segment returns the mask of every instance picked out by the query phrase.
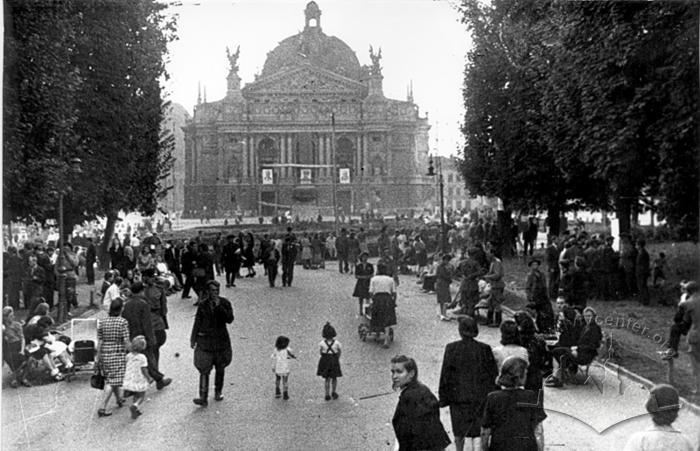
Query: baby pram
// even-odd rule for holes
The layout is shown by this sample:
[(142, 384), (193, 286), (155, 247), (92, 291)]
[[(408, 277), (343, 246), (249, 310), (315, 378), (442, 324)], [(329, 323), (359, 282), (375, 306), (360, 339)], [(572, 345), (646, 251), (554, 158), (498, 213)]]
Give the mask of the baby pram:
[[(372, 302), (371, 299), (364, 299), (363, 301), (361, 318), (362, 322), (358, 327), (358, 332), (359, 338), (363, 341), (365, 341), (369, 335), (374, 335), (374, 340), (378, 342), (384, 332), (384, 328), (376, 328), (372, 327), (371, 322), (372, 318), (371, 307)], [(394, 332), (392, 327), (390, 327), (388, 332), (388, 338), (389, 342), (393, 342), (394, 338)]]
[(71, 355), (74, 364), (73, 368), (66, 376), (66, 380), (69, 381), (77, 374), (84, 373), (94, 373), (95, 367), (95, 359), (97, 351), (97, 324), (98, 320), (95, 317), (86, 319), (71, 319), (71, 336), (70, 334), (71, 341), (67, 349)]

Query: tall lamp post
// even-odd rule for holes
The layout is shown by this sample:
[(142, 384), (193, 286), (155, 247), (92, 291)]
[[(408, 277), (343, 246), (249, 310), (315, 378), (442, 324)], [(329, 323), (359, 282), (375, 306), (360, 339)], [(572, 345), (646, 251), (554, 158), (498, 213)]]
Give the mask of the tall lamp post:
[[(59, 270), (58, 279), (58, 304), (57, 321), (59, 324), (66, 321), (68, 310), (67, 305), (68, 301), (67, 297), (66, 274), (65, 270)], [(57, 263), (60, 265), (65, 258), (64, 241), (65, 234), (64, 223), (64, 197), (67, 191), (71, 189), (69, 182), (66, 188), (59, 192), (59, 239), (58, 243), (59, 251), (59, 259)], [(81, 172), (81, 165), (82, 161), (77, 157), (70, 160), (69, 172), (77, 174)]]
[[(441, 167), (441, 161), (440, 157), (437, 157), (437, 173), (439, 189), (440, 211), (441, 228), (440, 229), (440, 248), (443, 254), (447, 253), (446, 245), (447, 243), (445, 230), (446, 228), (445, 224), (444, 205), (444, 182)], [(435, 176), (436, 174), (432, 155), (429, 160), (429, 164), (427, 176)]]

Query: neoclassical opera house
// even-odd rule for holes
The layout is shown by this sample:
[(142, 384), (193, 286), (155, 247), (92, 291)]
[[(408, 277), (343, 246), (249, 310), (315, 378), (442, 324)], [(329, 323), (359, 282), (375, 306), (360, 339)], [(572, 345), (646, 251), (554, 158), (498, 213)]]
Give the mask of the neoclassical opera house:
[(186, 156), (185, 195), (185, 215), (199, 215), (205, 210), (210, 214), (222, 215), (237, 210), (253, 215), (269, 216), (288, 209), (302, 217), (333, 214), (334, 197), (339, 212), (346, 215), (371, 210), (382, 212), (399, 211), (425, 207), (433, 198), (434, 179), (424, 176), (428, 163), (428, 119), (420, 115), (410, 90), (405, 101), (385, 98), (382, 87), (381, 52), (370, 49), (370, 65), (361, 65), (354, 51), (340, 39), (324, 34), (321, 25), (321, 10), (313, 0), (304, 9), (305, 23), (303, 31), (283, 40), (268, 55), (261, 73), (242, 88), (237, 65), (239, 51), (227, 53), (230, 64), (225, 98), (211, 102), (198, 100), (193, 117), (184, 127)]

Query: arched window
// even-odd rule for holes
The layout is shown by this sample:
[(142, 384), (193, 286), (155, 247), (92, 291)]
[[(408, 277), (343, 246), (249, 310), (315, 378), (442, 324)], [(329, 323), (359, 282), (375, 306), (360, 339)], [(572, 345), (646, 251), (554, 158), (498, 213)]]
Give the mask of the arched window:
[(345, 137), (341, 137), (341, 138), (337, 140), (336, 155), (336, 161), (338, 168), (353, 168), (354, 166), (355, 149), (353, 145), (351, 140)]
[(270, 138), (265, 138), (259, 142), (258, 147), (258, 156), (259, 164), (261, 165), (279, 163), (279, 150), (276, 146), (274, 141)]

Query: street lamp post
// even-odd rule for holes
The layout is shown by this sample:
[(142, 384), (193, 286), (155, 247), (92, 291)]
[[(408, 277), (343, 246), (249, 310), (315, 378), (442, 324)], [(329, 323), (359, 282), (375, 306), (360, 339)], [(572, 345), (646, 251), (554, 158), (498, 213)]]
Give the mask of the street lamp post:
[[(446, 240), (444, 206), (444, 181), (441, 166), (441, 162), (440, 157), (437, 157), (437, 173), (439, 189), (440, 211), (441, 228), (440, 229), (440, 248), (443, 255), (447, 252), (446, 246), (447, 242)], [(428, 176), (436, 176), (432, 155), (429, 161)]]
[[(58, 302), (57, 321), (59, 324), (66, 321), (68, 310), (68, 302), (66, 288), (66, 280), (67, 278), (65, 270), (61, 270), (59, 265), (57, 285), (58, 291)], [(59, 238), (58, 242), (59, 250), (59, 259), (57, 264), (61, 265), (65, 258), (64, 239), (65, 235), (64, 222), (64, 199), (65, 191), (59, 191)], [(81, 160), (77, 157), (71, 159), (69, 169), (71, 173), (81, 173)]]

